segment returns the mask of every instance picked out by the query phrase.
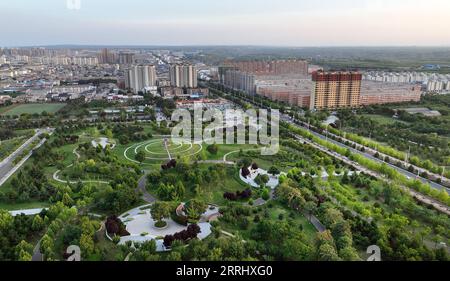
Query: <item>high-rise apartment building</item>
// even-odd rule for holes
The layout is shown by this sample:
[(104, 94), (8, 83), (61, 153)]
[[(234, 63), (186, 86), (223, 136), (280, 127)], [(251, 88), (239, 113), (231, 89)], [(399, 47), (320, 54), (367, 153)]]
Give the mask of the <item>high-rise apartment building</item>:
[(171, 86), (175, 87), (186, 88), (197, 88), (197, 70), (195, 66), (188, 64), (174, 64), (170, 66), (169, 74), (171, 85)]
[(128, 70), (126, 74), (125, 84), (126, 88), (131, 89), (136, 93), (142, 90), (147, 87), (156, 86), (156, 71), (155, 66), (151, 65), (137, 65)]
[(237, 90), (243, 91), (249, 94), (255, 94), (255, 75), (237, 70), (229, 70), (225, 72), (223, 79), (223, 84), (228, 87)]
[(311, 103), (310, 108), (319, 110), (326, 109), (348, 108), (359, 107), (361, 103), (361, 85), (362, 75), (357, 72), (331, 72), (317, 71), (312, 74), (312, 79), (314, 83), (314, 87), (311, 96)]
[(104, 48), (99, 55), (99, 62), (102, 64), (112, 64), (116, 63), (116, 54), (112, 53), (106, 48)]
[(135, 57), (133, 53), (119, 53), (119, 64), (124, 65), (130, 65), (134, 63), (134, 57)]

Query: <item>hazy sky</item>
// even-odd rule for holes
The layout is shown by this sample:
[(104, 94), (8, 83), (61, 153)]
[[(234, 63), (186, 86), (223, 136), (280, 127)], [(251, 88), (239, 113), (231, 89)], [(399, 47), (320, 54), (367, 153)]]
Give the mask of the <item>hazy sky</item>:
[(242, 45), (321, 46), (416, 45), (450, 45), (450, 0), (444, 0), (81, 0), (81, 10), (68, 9), (67, 0), (0, 0), (0, 46), (48, 45), (53, 44), (89, 44), (93, 45), (110, 44), (135, 45)]

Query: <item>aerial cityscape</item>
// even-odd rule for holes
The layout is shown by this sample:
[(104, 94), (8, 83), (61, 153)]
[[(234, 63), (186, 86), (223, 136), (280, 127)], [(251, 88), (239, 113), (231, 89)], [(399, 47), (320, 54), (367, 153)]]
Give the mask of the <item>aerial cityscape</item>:
[[(212, 10), (201, 0), (188, 7), (181, 1), (129, 1), (135, 7), (117, 7), (123, 1), (83, 1), (47, 0), (25, 5), (22, 0), (0, 2), (3, 11), (0, 53), (0, 261), (117, 261), (179, 262), (182, 268), (174, 275), (213, 277), (209, 269), (186, 268), (182, 262), (365, 261), (450, 261), (450, 25), (448, 1), (412, 1), (400, 17), (405, 21), (383, 21), (371, 37), (364, 33), (376, 17), (398, 12), (401, 1), (328, 1), (261, 1), (259, 7), (254, 0), (221, 2)], [(427, 10), (433, 2), (436, 15), (418, 26), (404, 14)], [(9, 27), (12, 19), (22, 20), (27, 16), (28, 31), (23, 26)], [(265, 265), (256, 275), (271, 275), (277, 268)], [(235, 268), (225, 274), (246, 275)], [(393, 34), (381, 33), (391, 25)], [(152, 8), (148, 16), (143, 10)]]

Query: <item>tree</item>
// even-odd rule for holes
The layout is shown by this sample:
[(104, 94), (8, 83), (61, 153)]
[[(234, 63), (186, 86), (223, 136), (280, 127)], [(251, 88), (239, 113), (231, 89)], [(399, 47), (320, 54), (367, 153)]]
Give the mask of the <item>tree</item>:
[(41, 241), (40, 248), (41, 253), (43, 254), (46, 259), (52, 259), (52, 258), (54, 254), (54, 243), (52, 238), (47, 234), (45, 234), (42, 239)]
[(263, 200), (267, 201), (268, 200), (270, 199), (270, 194), (269, 190), (265, 188), (262, 192), (261, 196)]
[(361, 261), (361, 259), (355, 249), (351, 247), (347, 247), (342, 249), (339, 251), (339, 256), (345, 261)]
[(15, 251), (18, 261), (30, 261), (32, 260), (32, 256), (31, 254), (33, 250), (33, 246), (29, 243), (24, 240), (23, 240), (16, 246)]
[(214, 144), (209, 145), (207, 148), (207, 150), (210, 154), (215, 155), (218, 153), (218, 145), (214, 143)]
[(314, 212), (315, 212), (316, 208), (317, 205), (313, 202), (312, 201), (308, 201), (307, 203), (306, 201), (304, 208), (306, 212), (308, 215), (308, 219), (311, 220), (311, 217)]
[(140, 150), (135, 156), (136, 161), (137, 161), (142, 164), (142, 162), (146, 161), (145, 160), (145, 158), (146, 156), (144, 151)]
[(268, 183), (270, 179), (268, 175), (266, 174), (263, 175), (259, 174), (255, 179), (254, 181), (259, 185), (264, 185)]
[(157, 221), (157, 223), (162, 223), (164, 218), (169, 218), (172, 210), (172, 204), (168, 202), (158, 201), (151, 206), (150, 212), (153, 219)]
[(153, 240), (146, 241), (141, 245), (140, 250), (147, 253), (152, 254), (156, 253), (156, 250), (157, 248), (155, 240), (151, 239)]
[(32, 261), (32, 255), (30, 253), (23, 250), (21, 250), (18, 256), (18, 261)]
[(243, 167), (244, 167), (248, 168), (252, 163), (252, 159), (247, 157), (244, 158), (238, 161), (238, 166)]
[(194, 220), (198, 219), (203, 212), (205, 212), (206, 208), (207, 208), (207, 204), (202, 201), (195, 199), (191, 199), (187, 204), (186, 208), (186, 212), (188, 216), (189, 219), (193, 219)]
[(36, 215), (33, 220), (32, 225), (32, 230), (35, 231), (39, 231), (43, 229), (45, 225), (44, 226), (44, 222), (42, 218), (40, 217), (42, 216)]
[(271, 166), (268, 172), (268, 173), (272, 175), (276, 175), (280, 174), (280, 170), (275, 166)]
[(208, 261), (221, 261), (223, 260), (222, 255), (223, 257), (222, 249), (220, 248), (213, 248), (212, 251), (211, 250), (208, 257)]
[(325, 226), (330, 227), (334, 224), (338, 222), (340, 222), (344, 220), (343, 218), (343, 214), (338, 210), (333, 208), (328, 208), (329, 209), (326, 209), (323, 218), (323, 224), (324, 222)]
[(14, 220), (14, 219), (10, 213), (8, 211), (4, 210), (0, 210), (0, 231), (8, 230), (12, 225)]
[(93, 254), (94, 252), (95, 246), (92, 237), (86, 234), (82, 234), (80, 238), (80, 248), (84, 257), (87, 257)]
[(175, 190), (176, 194), (179, 199), (183, 198), (183, 197), (185, 193), (185, 188), (183, 183), (181, 182), (183, 181), (178, 181), (175, 186)]

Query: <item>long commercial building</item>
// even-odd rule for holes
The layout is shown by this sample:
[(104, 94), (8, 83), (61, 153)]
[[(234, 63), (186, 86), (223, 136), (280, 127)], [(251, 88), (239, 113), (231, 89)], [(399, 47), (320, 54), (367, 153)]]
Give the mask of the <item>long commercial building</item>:
[(307, 61), (294, 59), (288, 60), (282, 60), (260, 61), (227, 61), (224, 63), (225, 67), (229, 67), (234, 68), (243, 72), (251, 73), (257, 75), (275, 75), (294, 74), (308, 76), (308, 65)]
[(155, 66), (151, 65), (137, 65), (128, 70), (126, 74), (125, 84), (126, 88), (131, 89), (136, 93), (144, 89), (144, 88), (156, 86), (156, 71)]
[(174, 64), (170, 66), (169, 75), (171, 86), (175, 87), (184, 88), (197, 88), (198, 81), (197, 80), (197, 69), (195, 66), (188, 64)]
[(312, 74), (312, 79), (314, 83), (314, 88), (312, 92), (310, 103), (310, 108), (319, 110), (326, 109), (331, 109), (346, 108), (359, 107), (361, 103), (361, 85), (362, 75), (357, 72), (329, 72), (317, 71)]
[(253, 94), (257, 93), (257, 87), (261, 84), (271, 84), (276, 85), (277, 91), (274, 89), (267, 89), (263, 91), (268, 95), (279, 91), (287, 93), (288, 92), (292, 93), (293, 89), (276, 81), (284, 80), (289, 81), (299, 79), (304, 79), (308, 77), (308, 64), (306, 61), (293, 59), (291, 60), (252, 61), (227, 61), (218, 69), (219, 81), (224, 85), (233, 89), (243, 91), (249, 94)]
[(278, 80), (271, 80), (263, 81), (265, 80), (258, 81), (256, 88), (256, 94), (264, 96), (272, 100), (277, 101), (283, 102), (288, 104), (294, 106), (309, 108), (310, 104), (311, 90), (312, 92), (313, 84), (310, 79), (280, 79)]
[(420, 101), (422, 93), (420, 84), (394, 84), (388, 83), (367, 81), (363, 81), (362, 85), (361, 94), (361, 105), (365, 106), (369, 105), (382, 104), (394, 103), (411, 102), (416, 102)]

